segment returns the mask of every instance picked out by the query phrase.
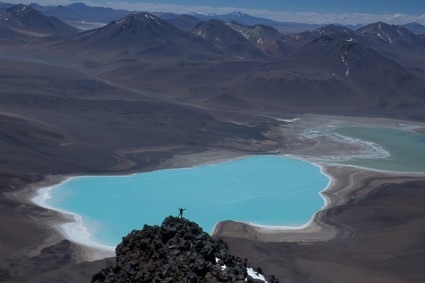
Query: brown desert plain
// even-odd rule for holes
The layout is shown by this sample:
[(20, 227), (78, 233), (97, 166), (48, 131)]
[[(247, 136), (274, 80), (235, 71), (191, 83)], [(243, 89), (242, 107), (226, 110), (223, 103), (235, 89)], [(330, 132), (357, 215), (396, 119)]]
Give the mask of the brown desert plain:
[[(349, 143), (326, 136), (308, 136), (307, 131), (323, 127), (366, 126), (397, 128), (399, 124), (414, 125), (419, 133), (425, 128), (425, 41), (404, 28), (378, 23), (354, 31), (337, 26), (327, 26), (318, 30), (285, 36), (272, 27), (260, 26), (253, 27), (213, 20), (198, 23), (190, 29), (181, 30), (159, 17), (146, 13), (133, 14), (96, 29), (81, 32), (57, 19), (52, 20), (28, 6), (18, 5), (0, 13), (15, 20), (7, 23), (0, 16), (0, 162), (0, 282), (90, 282), (92, 275), (113, 262), (113, 254), (74, 243), (57, 229), (58, 225), (71, 220), (68, 216), (36, 205), (31, 201), (38, 189), (57, 183), (71, 176), (128, 174), (166, 168), (178, 168), (261, 154), (291, 155), (319, 164), (332, 181), (323, 193), (327, 203), (304, 228), (294, 230), (274, 229), (230, 221), (219, 222), (212, 236), (224, 240), (235, 255), (249, 258), (250, 264), (261, 267), (265, 274), (274, 274), (283, 282), (406, 283), (425, 282), (425, 174), (389, 172), (336, 164), (332, 158), (343, 158), (367, 152), (362, 144)], [(392, 46), (378, 40), (374, 34), (383, 28), (392, 37)], [(240, 34), (249, 32), (265, 41), (261, 47)], [(213, 38), (222, 38), (219, 45)]]

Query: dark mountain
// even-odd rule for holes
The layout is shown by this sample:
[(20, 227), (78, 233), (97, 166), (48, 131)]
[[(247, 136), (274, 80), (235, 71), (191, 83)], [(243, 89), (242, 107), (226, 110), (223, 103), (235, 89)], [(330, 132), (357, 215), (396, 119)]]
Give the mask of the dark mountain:
[(280, 57), (285, 56), (293, 52), (295, 48), (296, 41), (289, 37), (283, 35), (273, 27), (263, 25), (247, 26), (241, 25), (234, 22), (231, 22), (227, 25), (239, 33), (248, 40), (259, 49), (269, 56)]
[(80, 21), (108, 23), (114, 20), (122, 18), (130, 14), (130, 11), (124, 10), (117, 10), (109, 8), (101, 7), (95, 7), (89, 6), (83, 3), (73, 3), (69, 5), (47, 6), (43, 6), (36, 4), (31, 4), (35, 9), (41, 12), (46, 15), (50, 16), (54, 16), (68, 22)]
[(413, 50), (418, 48), (421, 49), (424, 47), (418, 37), (412, 32), (406, 28), (395, 25), (390, 25), (382, 22), (378, 22), (366, 26), (356, 31), (356, 33), (360, 35), (368, 41), (370, 45), (376, 48), (383, 47), (395, 47)]
[[(111, 283), (128, 282), (196, 282), (204, 283), (212, 282), (265, 282), (265, 277), (259, 272), (248, 266), (247, 262), (230, 254), (224, 242), (214, 240), (195, 223), (182, 218), (170, 217), (165, 219), (161, 226), (151, 226), (145, 225), (142, 230), (134, 230), (123, 239), (122, 243), (116, 247), (116, 265), (101, 271), (93, 276), (92, 282), (97, 283), (107, 282)], [(272, 283), (279, 282), (272, 275), (267, 281)]]
[(191, 33), (207, 41), (214, 46), (220, 50), (225, 54), (232, 57), (240, 59), (257, 59), (265, 57), (259, 49), (248, 40), (244, 36), (227, 25), (223, 22), (218, 20), (208, 20), (210, 21), (200, 23), (194, 27), (191, 31)]
[(327, 25), (323, 27), (321, 27), (312, 31), (308, 31), (296, 34), (293, 34), (289, 36), (291, 38), (299, 43), (299, 45), (303, 45), (315, 40), (320, 37), (325, 36), (348, 36), (354, 39), (359, 40), (356, 35), (354, 31), (344, 26), (338, 25)]
[(29, 38), (44, 37), (44, 36), (53, 35), (67, 36), (78, 33), (78, 30), (66, 24), (60, 20), (54, 17), (48, 17), (28, 5), (16, 5), (6, 10), (0, 11), (0, 27), (5, 28), (16, 33), (19, 36), (25, 36)]
[(343, 34), (348, 36), (353, 37), (355, 36), (355, 32), (351, 29), (347, 27), (340, 25), (334, 25), (330, 24), (332, 25), (327, 25), (318, 29), (312, 32), (314, 33), (321, 36), (330, 35), (334, 35)]
[(369, 47), (399, 63), (407, 67), (415, 67), (420, 68), (424, 65), (425, 46), (419, 36), (416, 35), (407, 29), (402, 27), (383, 23), (375, 23), (363, 27), (355, 31), (344, 26), (336, 25), (328, 25), (310, 32), (309, 31), (288, 36), (299, 43), (299, 47), (313, 41), (322, 36), (347, 36), (360, 43), (364, 46)]
[(156, 15), (162, 19), (173, 25), (178, 28), (185, 31), (189, 31), (202, 21), (201, 20), (194, 16), (185, 14), (181, 15), (180, 14), (166, 13), (154, 13), (152, 14)]
[(410, 67), (423, 68), (425, 61), (425, 46), (421, 38), (409, 30), (399, 26), (386, 24), (386, 23), (380, 22), (368, 25), (356, 31), (356, 34), (362, 38), (364, 44), (405, 66)]
[(222, 15), (212, 14), (202, 14), (198, 13), (192, 14), (196, 17), (205, 21), (207, 20), (214, 19), (219, 20), (225, 22), (234, 22), (243, 25), (248, 26), (263, 25), (270, 26), (276, 28), (280, 32), (284, 34), (288, 34), (297, 33), (305, 31), (310, 31), (318, 28), (322, 25), (313, 24), (309, 24), (288, 22), (280, 22), (264, 18), (259, 17), (255, 17), (241, 12), (236, 11), (234, 12)]
[(112, 55), (112, 50), (115, 56), (120, 56), (129, 57), (134, 56), (138, 58), (149, 58), (181, 60), (207, 60), (220, 55), (214, 47), (203, 40), (189, 33), (184, 32), (163, 20), (149, 13), (139, 13), (130, 15), (117, 21), (114, 21), (103, 27), (81, 33), (58, 44), (54, 45), (55, 49), (76, 50), (84, 51), (104, 58), (105, 53)]
[(291, 34), (298, 33), (306, 31), (312, 31), (319, 28), (323, 26), (324, 25), (316, 24), (295, 23), (293, 22), (277, 22), (275, 23), (270, 25), (277, 29), (280, 32), (285, 35), (289, 35)]
[(394, 62), (371, 49), (366, 47), (348, 35), (331, 35), (333, 34), (320, 37), (307, 44), (295, 52), (290, 58), (292, 64), (299, 65), (309, 69), (320, 70), (325, 74), (329, 74), (332, 76), (353, 80), (363, 81), (367, 82), (371, 76), (370, 72), (376, 75), (380, 73), (392, 70), (396, 73), (408, 74), (404, 69)]
[(425, 72), (410, 70), (345, 34), (322, 36), (303, 46), (287, 57), (271, 61), (238, 61), (209, 64), (192, 63), (162, 66), (157, 68), (130, 66), (122, 66), (103, 75), (109, 80), (124, 81), (135, 88), (156, 91), (181, 102), (206, 107), (225, 109), (236, 109), (242, 111), (282, 111), (286, 113), (301, 113), (308, 112), (353, 115), (369, 115), (424, 119), (423, 108), (425, 104)]
[(83, 42), (101, 46), (106, 49), (122, 48), (124, 49), (129, 47), (140, 48), (156, 44), (157, 42), (161, 42), (170, 38), (174, 38), (178, 36), (179, 32), (178, 30), (160, 19), (148, 13), (142, 13), (130, 15), (120, 20), (114, 21), (107, 25), (98, 29), (82, 33), (74, 38)]
[(423, 34), (425, 34), (425, 25), (420, 24), (415, 22), (411, 23), (408, 23), (403, 25), (399, 25), (404, 28), (405, 28), (418, 35)]
[[(292, 54), (288, 60), (262, 65), (243, 77), (233, 78), (233, 86), (227, 81), (226, 90), (236, 96), (250, 101), (254, 100), (268, 108), (291, 111), (295, 109), (307, 111), (342, 113), (401, 113), (405, 111), (419, 115), (421, 107), (425, 106), (425, 86), (422, 81), (424, 77), (417, 77), (392, 60), (365, 46), (348, 36), (340, 36), (330, 35), (321, 37), (306, 45)], [(262, 97), (257, 97), (260, 92)]]

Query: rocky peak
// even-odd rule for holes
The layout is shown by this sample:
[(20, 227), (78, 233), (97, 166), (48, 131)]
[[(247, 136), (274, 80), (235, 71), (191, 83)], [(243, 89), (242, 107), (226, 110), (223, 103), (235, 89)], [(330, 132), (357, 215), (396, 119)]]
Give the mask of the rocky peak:
[(8, 9), (8, 13), (9, 12), (17, 16), (34, 11), (33, 7), (29, 5), (19, 4)]
[(252, 268), (247, 265), (247, 261), (231, 255), (225, 243), (221, 241), (214, 240), (195, 223), (183, 218), (170, 217), (165, 218), (161, 226), (151, 226), (145, 225), (142, 230), (134, 230), (123, 239), (122, 243), (116, 247), (116, 262), (115, 266), (107, 268), (94, 275), (92, 281), (96, 283), (107, 282), (111, 283), (136, 282), (221, 282), (279, 282), (273, 276), (268, 280), (261, 274), (261, 270)]
[(413, 47), (419, 44), (419, 41), (417, 37), (414, 33), (403, 27), (398, 26), (394, 25), (390, 25), (382, 22), (378, 22), (366, 26), (358, 30), (357, 33), (365, 37), (370, 40), (374, 40), (385, 43), (385, 44), (394, 46), (401, 45), (407, 45)]
[(129, 15), (119, 20), (113, 22), (106, 26), (102, 29), (104, 32), (109, 33), (113, 37), (123, 37), (129, 37), (125, 39), (130, 39), (132, 38), (137, 40), (139, 38), (149, 39), (153, 39), (173, 37), (177, 34), (180, 34), (180, 31), (175, 28), (171, 25), (157, 17), (149, 13), (143, 12)]
[(131, 14), (127, 16), (123, 19), (119, 21), (114, 22), (119, 24), (124, 23), (128, 23), (126, 24), (133, 23), (142, 23), (147, 24), (145, 23), (151, 24), (160, 25), (162, 24), (162, 20), (159, 18), (149, 13), (144, 12), (140, 12), (142, 13)]
[(259, 49), (263, 51), (265, 54), (270, 55), (275, 57), (279, 57), (290, 54), (295, 48), (292, 46), (293, 40), (283, 35), (279, 31), (272, 27), (264, 25), (247, 26), (239, 24), (235, 22), (231, 22), (226, 24), (239, 33), (248, 40)]
[[(227, 34), (228, 33), (230, 29), (228, 28), (224, 22), (214, 19), (203, 22), (200, 23), (192, 29), (192, 33), (196, 35), (205, 39), (216, 38), (220, 38)], [(231, 33), (230, 36), (234, 35), (234, 33)]]
[(10, 19), (14, 19), (17, 21), (23, 21), (24, 23), (28, 21), (29, 20), (37, 19), (38, 20), (43, 20), (42, 18), (46, 17), (40, 13), (40, 12), (36, 10), (30, 5), (19, 4), (14, 6), (13, 6), (8, 9), (7, 10), (5, 14)]
[(269, 39), (278, 40), (284, 40), (284, 37), (279, 31), (272, 27), (263, 25), (247, 26), (239, 24), (235, 22), (231, 22), (226, 24), (228, 25), (228, 26), (242, 34), (245, 38), (249, 39), (253, 38), (258, 39), (262, 37)]
[(233, 29), (225, 23), (218, 20), (213, 19), (205, 22), (202, 22), (195, 26), (190, 32), (196, 36), (202, 38), (226, 54), (239, 59), (253, 59), (264, 58), (264, 54), (253, 44), (250, 41), (237, 31)]
[(338, 25), (328, 25), (317, 29), (313, 31), (308, 31), (288, 36), (291, 38), (299, 42), (304, 44), (308, 44), (312, 42), (317, 42), (317, 40), (322, 41), (326, 41), (327, 39), (340, 38), (346, 38), (348, 37), (354, 40), (359, 41), (359, 36), (352, 30), (346, 27)]

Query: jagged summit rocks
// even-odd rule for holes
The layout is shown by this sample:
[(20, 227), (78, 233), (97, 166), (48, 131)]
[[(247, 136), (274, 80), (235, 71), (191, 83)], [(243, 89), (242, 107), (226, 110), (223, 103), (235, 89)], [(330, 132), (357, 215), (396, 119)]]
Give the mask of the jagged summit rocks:
[(145, 225), (142, 230), (134, 230), (123, 239), (122, 243), (116, 247), (116, 265), (103, 270), (93, 276), (92, 283), (154, 282), (197, 282), (201, 283), (226, 282), (279, 282), (272, 276), (268, 281), (259, 271), (249, 267), (246, 261), (229, 254), (226, 243), (214, 240), (195, 223), (183, 218), (168, 216), (160, 226), (151, 226)]

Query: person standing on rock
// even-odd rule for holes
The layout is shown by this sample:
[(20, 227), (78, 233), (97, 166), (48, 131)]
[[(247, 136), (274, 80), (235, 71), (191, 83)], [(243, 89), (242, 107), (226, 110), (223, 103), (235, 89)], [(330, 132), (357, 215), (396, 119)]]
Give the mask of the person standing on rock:
[(179, 208), (179, 216), (177, 217), (182, 218), (183, 218), (183, 212), (187, 209)]

